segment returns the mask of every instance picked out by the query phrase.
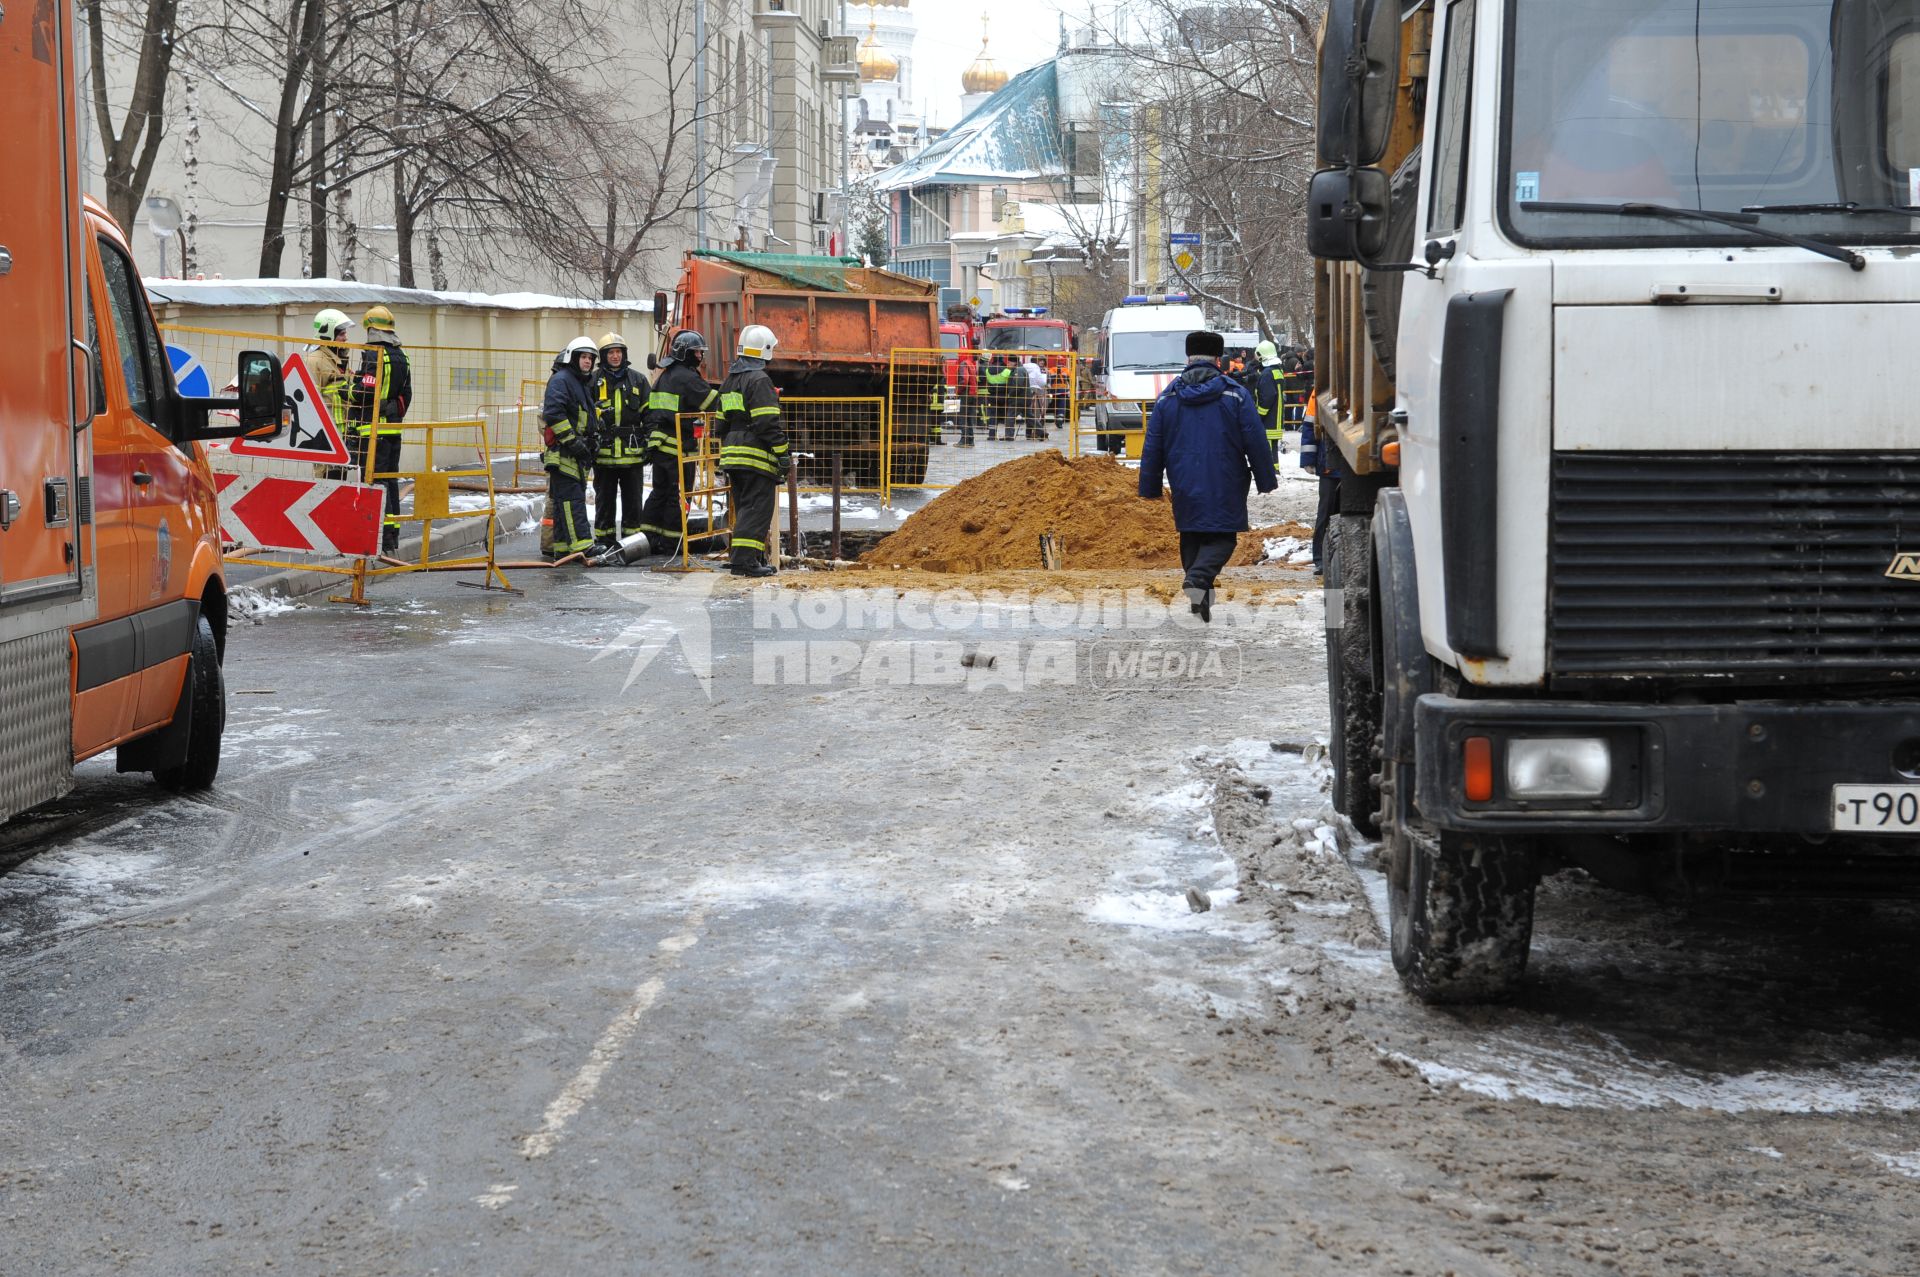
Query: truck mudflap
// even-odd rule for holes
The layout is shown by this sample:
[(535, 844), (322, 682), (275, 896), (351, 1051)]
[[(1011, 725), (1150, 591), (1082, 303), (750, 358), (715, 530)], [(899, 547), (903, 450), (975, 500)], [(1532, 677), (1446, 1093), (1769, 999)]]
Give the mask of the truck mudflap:
[[(1416, 802), (1423, 817), (1443, 829), (1514, 832), (1691, 830), (1824, 835), (1841, 827), (1854, 834), (1863, 830), (1836, 821), (1836, 786), (1881, 787), (1894, 794), (1909, 786), (1920, 797), (1920, 702), (1675, 705), (1594, 704), (1467, 699), (1429, 693), (1416, 705)], [(1897, 824), (1878, 832), (1913, 836), (1917, 831)]]
[(70, 641), (67, 630), (63, 628), (0, 643), (0, 685), (7, 691), (7, 712), (0, 716), (0, 819), (60, 796), (71, 789), (73, 764)]

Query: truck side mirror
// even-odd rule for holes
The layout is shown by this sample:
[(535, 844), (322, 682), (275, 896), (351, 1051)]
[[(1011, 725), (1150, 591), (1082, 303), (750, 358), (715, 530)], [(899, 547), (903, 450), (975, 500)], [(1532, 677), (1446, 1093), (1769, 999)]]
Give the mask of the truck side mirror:
[(652, 351), (648, 351), (646, 358), (646, 366), (649, 371), (657, 371), (660, 366), (656, 353)]
[(669, 296), (666, 292), (655, 290), (652, 299), (652, 315), (654, 326), (658, 329), (664, 330), (671, 321)]
[(1386, 249), (1390, 200), (1390, 178), (1378, 168), (1360, 168), (1350, 176), (1344, 167), (1319, 171), (1311, 179), (1307, 203), (1307, 245), (1310, 255), (1323, 260), (1377, 262)]
[(284, 383), (280, 360), (271, 353), (259, 351), (243, 351), (238, 359), (238, 414), (243, 437), (270, 437), (283, 429)]
[(1329, 0), (1319, 58), (1319, 111), (1317, 123), (1318, 162), (1325, 167), (1378, 164), (1385, 152), (1392, 123), (1400, 60), (1400, 5), (1397, 0)]
[(1106, 374), (1106, 362), (1097, 358), (1091, 361), (1090, 368), (1091, 375), (1098, 377)]

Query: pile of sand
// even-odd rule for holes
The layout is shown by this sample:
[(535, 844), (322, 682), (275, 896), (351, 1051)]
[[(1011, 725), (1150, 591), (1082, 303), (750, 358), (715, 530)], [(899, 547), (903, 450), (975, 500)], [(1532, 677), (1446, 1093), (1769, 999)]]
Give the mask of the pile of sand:
[[(966, 481), (932, 501), (861, 558), (870, 568), (965, 573), (1042, 568), (1040, 538), (1050, 532), (1059, 544), (1064, 569), (1162, 569), (1179, 567), (1178, 537), (1168, 500), (1148, 501), (1138, 497), (1138, 473), (1102, 453), (1069, 461), (1056, 449), (1012, 459)], [(1310, 533), (1295, 523), (1244, 533), (1233, 561), (1237, 566), (1260, 562), (1264, 537)]]

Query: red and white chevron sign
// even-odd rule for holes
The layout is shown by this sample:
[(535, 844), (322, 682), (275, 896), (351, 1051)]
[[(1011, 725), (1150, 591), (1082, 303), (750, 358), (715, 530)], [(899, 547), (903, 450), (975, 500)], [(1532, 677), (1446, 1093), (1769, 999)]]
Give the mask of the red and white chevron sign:
[(384, 495), (382, 488), (337, 481), (300, 479), (215, 472), (223, 541), (276, 549), (355, 556), (375, 556), (379, 551)]

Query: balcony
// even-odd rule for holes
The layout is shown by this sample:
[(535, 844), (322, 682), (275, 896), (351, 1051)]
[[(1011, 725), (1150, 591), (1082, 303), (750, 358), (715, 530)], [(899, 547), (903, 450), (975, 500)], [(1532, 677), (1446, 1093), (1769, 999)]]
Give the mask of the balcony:
[(858, 52), (858, 38), (853, 35), (827, 36), (823, 50), (820, 71), (821, 78), (828, 82), (851, 83), (859, 81)]
[(785, 0), (752, 0), (752, 25), (757, 32), (800, 24), (803, 16)]

